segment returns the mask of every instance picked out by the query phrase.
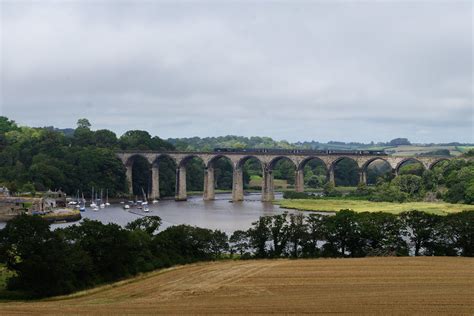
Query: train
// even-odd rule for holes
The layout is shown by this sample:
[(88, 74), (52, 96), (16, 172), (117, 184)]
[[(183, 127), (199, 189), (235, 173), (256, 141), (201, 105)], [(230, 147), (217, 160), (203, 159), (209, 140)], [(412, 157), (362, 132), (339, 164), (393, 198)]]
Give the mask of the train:
[(244, 152), (253, 153), (276, 154), (291, 154), (314, 155), (347, 155), (370, 156), (387, 156), (388, 154), (383, 151), (367, 150), (321, 150), (299, 149), (279, 149), (257, 148), (214, 148), (214, 152), (229, 153), (239, 153)]

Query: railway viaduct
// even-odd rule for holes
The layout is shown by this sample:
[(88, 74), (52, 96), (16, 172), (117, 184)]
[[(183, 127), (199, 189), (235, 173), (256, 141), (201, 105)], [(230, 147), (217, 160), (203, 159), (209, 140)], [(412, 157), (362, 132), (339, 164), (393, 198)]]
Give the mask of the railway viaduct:
[(329, 181), (334, 181), (334, 169), (338, 162), (345, 158), (351, 159), (357, 163), (359, 170), (360, 183), (366, 183), (368, 165), (377, 160), (383, 160), (390, 165), (394, 174), (398, 175), (400, 166), (409, 161), (418, 161), (427, 169), (432, 169), (437, 163), (450, 158), (442, 157), (407, 157), (372, 155), (344, 154), (326, 154), (292, 153), (252, 152), (189, 152), (167, 151), (128, 151), (116, 153), (118, 157), (126, 167), (126, 174), (130, 192), (132, 192), (132, 168), (134, 159), (140, 156), (147, 160), (151, 169), (151, 199), (159, 199), (159, 162), (164, 157), (170, 157), (176, 164), (176, 187), (175, 200), (182, 201), (187, 199), (186, 184), (186, 166), (191, 159), (196, 157), (202, 160), (205, 167), (203, 200), (213, 200), (215, 196), (214, 172), (215, 162), (219, 159), (228, 159), (233, 167), (232, 201), (242, 201), (244, 196), (243, 183), (243, 165), (250, 158), (258, 159), (262, 167), (262, 201), (270, 201), (274, 200), (273, 170), (277, 162), (282, 159), (287, 159), (295, 165), (295, 191), (304, 192), (304, 179), (303, 170), (307, 162), (313, 159), (317, 159), (323, 162), (328, 173)]

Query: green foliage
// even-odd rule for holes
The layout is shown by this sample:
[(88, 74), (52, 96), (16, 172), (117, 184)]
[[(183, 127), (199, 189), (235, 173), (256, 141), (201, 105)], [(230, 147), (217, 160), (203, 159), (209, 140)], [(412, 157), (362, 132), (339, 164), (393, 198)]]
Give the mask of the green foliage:
[[(122, 163), (115, 155), (116, 149), (138, 149), (149, 150), (172, 149), (173, 146), (157, 137), (151, 137), (147, 132), (137, 131), (130, 131), (124, 134), (119, 140), (114, 133), (108, 130), (92, 131), (88, 119), (80, 119), (72, 135), (66, 136), (60, 131), (49, 128), (40, 128), (18, 127), (14, 122), (0, 116), (0, 183), (5, 183), (11, 192), (24, 191), (30, 192), (60, 189), (69, 194), (75, 194), (78, 189), (88, 195), (92, 187), (99, 189), (108, 189), (110, 196), (122, 195), (126, 193), (127, 189), (125, 174), (125, 169)], [(147, 188), (149, 180), (148, 171), (149, 167), (139, 162), (134, 176), (138, 177), (138, 187), (135, 191), (141, 193), (141, 187)], [(174, 192), (174, 181), (168, 181), (162, 185), (161, 189), (167, 192)], [(171, 167), (172, 179), (174, 179), (175, 168)], [(163, 178), (167, 179), (165, 171)]]
[(335, 186), (333, 182), (329, 181), (324, 185), (323, 192), (324, 196), (329, 197), (337, 197), (342, 195), (342, 193), (336, 190)]
[(145, 216), (147, 217), (142, 217), (130, 222), (126, 225), (126, 229), (131, 230), (140, 230), (150, 235), (153, 235), (157, 233), (159, 228), (161, 225), (162, 221), (160, 217), (158, 216)]

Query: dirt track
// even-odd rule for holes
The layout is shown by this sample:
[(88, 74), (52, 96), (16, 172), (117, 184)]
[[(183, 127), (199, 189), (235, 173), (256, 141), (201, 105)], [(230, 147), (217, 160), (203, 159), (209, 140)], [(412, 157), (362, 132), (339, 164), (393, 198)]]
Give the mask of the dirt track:
[(427, 314), (474, 314), (474, 258), (379, 258), (351, 259), (289, 260), (233, 261), (199, 264), (176, 268), (163, 273), (153, 273), (132, 281), (105, 287), (70, 297), (45, 301), (0, 303), (0, 314), (28, 313), (49, 314), (77, 313), (86, 314), (182, 314), (235, 313), (239, 314), (260, 313), (326, 313)]

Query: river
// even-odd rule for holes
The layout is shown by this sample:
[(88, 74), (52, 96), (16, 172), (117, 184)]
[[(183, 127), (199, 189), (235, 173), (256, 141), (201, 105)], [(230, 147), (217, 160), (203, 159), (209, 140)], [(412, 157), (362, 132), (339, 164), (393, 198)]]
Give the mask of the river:
[[(82, 213), (82, 217), (95, 220), (99, 220), (103, 223), (114, 223), (124, 226), (129, 222), (146, 215), (151, 216), (155, 215), (161, 217), (163, 222), (160, 229), (165, 229), (170, 226), (184, 224), (212, 229), (219, 229), (227, 233), (231, 233), (236, 230), (246, 230), (261, 216), (281, 214), (285, 211), (278, 206), (268, 202), (260, 202), (261, 194), (257, 193), (245, 195), (243, 202), (231, 202), (231, 194), (224, 193), (222, 194), (216, 194), (216, 199), (212, 201), (204, 201), (201, 196), (189, 196), (187, 201), (177, 202), (173, 200), (161, 200), (156, 204), (149, 204), (150, 213), (145, 213), (138, 209), (124, 210), (121, 204), (114, 204), (106, 208), (95, 212), (89, 209)], [(52, 228), (64, 227), (78, 223), (80, 222), (52, 224)], [(281, 199), (283, 195), (276, 193), (275, 199)], [(6, 223), (0, 223), (0, 228), (4, 227)], [(285, 210), (289, 212), (294, 212), (296, 211)]]

